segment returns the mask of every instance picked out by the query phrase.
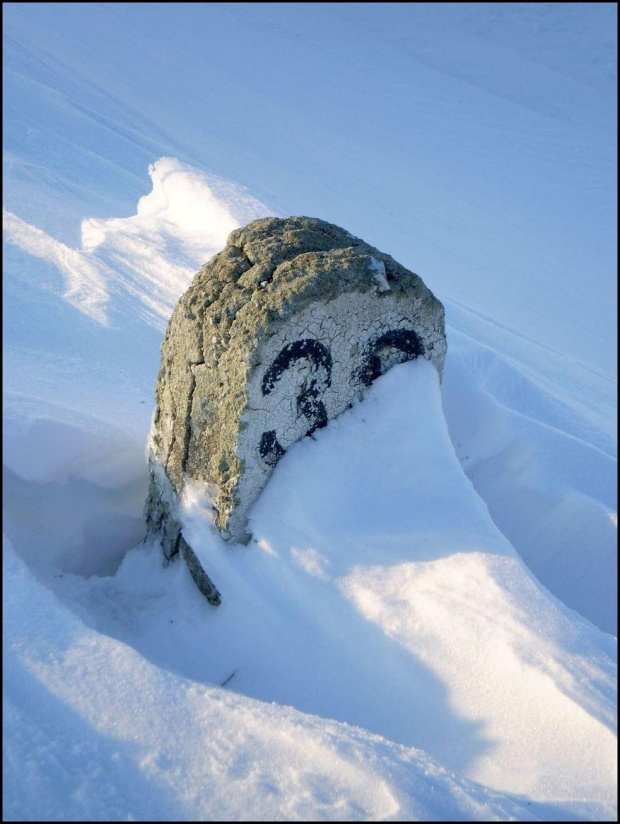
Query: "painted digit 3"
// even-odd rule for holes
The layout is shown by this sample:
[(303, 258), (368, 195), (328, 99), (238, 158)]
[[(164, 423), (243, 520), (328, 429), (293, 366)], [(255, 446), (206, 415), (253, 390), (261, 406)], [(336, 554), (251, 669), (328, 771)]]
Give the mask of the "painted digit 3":
[[(327, 411), (321, 399), (323, 393), (331, 384), (332, 357), (326, 346), (314, 339), (304, 339), (287, 345), (280, 352), (264, 375), (262, 383), (262, 394), (265, 396), (270, 394), (284, 373), (299, 361), (306, 359), (311, 365), (311, 375), (305, 380), (300, 393), (296, 398), (297, 414), (306, 418), (310, 426), (305, 434), (310, 435), (317, 429), (327, 425)], [(264, 461), (271, 466), (275, 466), (285, 451), (277, 439), (276, 430), (270, 430), (263, 433), (259, 445), (259, 452)]]
[[(361, 368), (357, 370), (354, 376), (363, 386), (368, 386), (386, 371), (388, 358), (392, 361), (389, 365), (393, 365), (414, 359), (420, 355), (424, 355), (424, 347), (418, 335), (411, 330), (398, 329), (386, 332), (374, 340), (367, 350), (363, 359)], [(391, 360), (396, 349), (399, 354), (397, 360)]]

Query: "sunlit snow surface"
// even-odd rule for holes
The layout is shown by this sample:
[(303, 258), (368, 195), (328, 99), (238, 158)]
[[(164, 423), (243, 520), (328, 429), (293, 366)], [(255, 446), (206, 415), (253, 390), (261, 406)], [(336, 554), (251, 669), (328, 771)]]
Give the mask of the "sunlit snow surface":
[[(8, 819), (243, 819), (558, 820), (615, 818), (617, 578), (615, 308), (615, 7), (592, 4), (362, 4), (194, 5), (5, 4), (4, 567), (4, 816)], [(446, 304), (449, 348), (443, 385), (426, 361), (399, 366), (375, 383), (362, 403), (288, 451), (252, 512), (253, 543), (231, 549), (214, 533), (203, 489), (191, 487), (185, 499), (185, 533), (224, 597), (218, 609), (209, 608), (180, 562), (164, 569), (158, 548), (141, 545), (146, 476), (144, 454), (164, 326), (177, 298), (234, 227), (273, 213), (315, 215), (342, 225), (417, 271)]]

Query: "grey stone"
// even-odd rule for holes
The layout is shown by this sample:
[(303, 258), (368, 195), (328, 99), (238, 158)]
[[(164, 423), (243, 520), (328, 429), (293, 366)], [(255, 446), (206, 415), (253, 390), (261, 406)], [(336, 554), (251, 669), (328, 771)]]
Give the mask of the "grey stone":
[(232, 232), (224, 249), (203, 266), (177, 304), (166, 331), (156, 392), (157, 405), (149, 445), (151, 483), (146, 508), (148, 530), (159, 537), (168, 560), (179, 551), (181, 538), (175, 511), (188, 479), (206, 482), (217, 514), (216, 525), (225, 537), (243, 543), (248, 541), (247, 514), (283, 453), (296, 441), (327, 423), (359, 398), (367, 385), (395, 364), (421, 355), (435, 364), (441, 378), (446, 351), (443, 307), (421, 280), (390, 257), (334, 225), (308, 217), (264, 218)]
[(185, 561), (192, 576), (200, 591), (206, 598), (211, 605), (218, 606), (221, 602), (221, 597), (219, 592), (202, 567), (197, 557), (185, 539), (181, 536), (179, 540), (179, 550)]

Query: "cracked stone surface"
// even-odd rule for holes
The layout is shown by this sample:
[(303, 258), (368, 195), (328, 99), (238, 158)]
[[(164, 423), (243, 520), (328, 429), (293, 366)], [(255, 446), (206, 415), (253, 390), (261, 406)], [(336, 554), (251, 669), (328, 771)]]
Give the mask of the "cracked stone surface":
[(150, 489), (146, 505), (147, 530), (160, 538), (168, 560), (178, 554), (182, 541), (175, 511), (187, 480), (205, 482), (217, 513), (216, 524), (224, 537), (243, 543), (248, 542), (247, 514), (280, 458), (293, 443), (323, 426), (360, 398), (365, 387), (395, 364), (421, 356), (435, 364), (441, 378), (446, 351), (443, 307), (420, 278), (388, 256), (333, 224), (307, 217), (263, 218), (231, 233), (224, 249), (204, 265), (177, 304), (166, 331), (156, 392), (156, 408), (149, 446)]

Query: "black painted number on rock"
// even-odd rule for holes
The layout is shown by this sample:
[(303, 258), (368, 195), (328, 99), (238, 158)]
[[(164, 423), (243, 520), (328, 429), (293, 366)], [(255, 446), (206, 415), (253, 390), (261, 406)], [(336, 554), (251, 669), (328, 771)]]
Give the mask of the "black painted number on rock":
[[(385, 372), (389, 366), (408, 361), (424, 354), (424, 347), (418, 335), (411, 330), (404, 330), (398, 329), (389, 331), (379, 336), (369, 347), (364, 357), (361, 368), (357, 371), (355, 376), (363, 385), (368, 386)], [(394, 349), (398, 353), (394, 360)]]
[[(262, 393), (265, 397), (270, 394), (286, 371), (292, 368), (300, 361), (305, 360), (311, 368), (309, 374), (304, 380), (296, 397), (297, 415), (305, 418), (309, 425), (305, 434), (310, 435), (317, 429), (326, 426), (328, 421), (326, 408), (321, 398), (324, 392), (331, 384), (332, 358), (329, 350), (325, 345), (314, 339), (304, 339), (287, 345), (280, 352), (265, 373), (262, 382)], [(418, 335), (411, 330), (395, 329), (384, 333), (375, 339), (367, 348), (360, 366), (353, 373), (354, 382), (367, 387), (391, 366), (410, 360), (424, 354), (424, 347)], [(274, 467), (285, 452), (274, 429), (262, 433), (259, 445), (259, 452), (266, 464)]]
[(262, 395), (269, 395), (285, 371), (290, 368), (296, 362), (302, 359), (307, 359), (313, 365), (313, 372), (323, 367), (327, 373), (325, 383), (326, 387), (330, 386), (332, 362), (331, 354), (325, 345), (314, 339), (305, 339), (287, 345), (283, 348), (265, 374), (262, 383)]
[[(310, 375), (306, 378), (296, 399), (298, 416), (304, 416), (310, 425), (305, 435), (310, 435), (317, 429), (327, 425), (327, 411), (320, 397), (331, 384), (332, 357), (327, 347), (315, 339), (305, 339), (287, 345), (283, 348), (264, 375), (262, 383), (262, 392), (265, 396), (270, 394), (284, 373), (299, 361), (304, 360), (308, 361), (310, 366)], [(285, 451), (277, 439), (275, 429), (262, 433), (259, 448), (260, 456), (271, 466), (275, 466)]]

